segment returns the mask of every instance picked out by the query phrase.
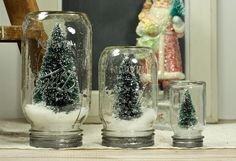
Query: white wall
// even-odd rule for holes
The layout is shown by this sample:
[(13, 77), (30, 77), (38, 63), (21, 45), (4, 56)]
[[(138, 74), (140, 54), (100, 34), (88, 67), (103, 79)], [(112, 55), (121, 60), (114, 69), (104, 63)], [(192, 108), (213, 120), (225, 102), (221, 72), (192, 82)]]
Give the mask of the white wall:
[[(23, 116), (21, 111), (20, 104), (20, 85), (21, 75), (20, 77), (21, 70), (20, 68), (21, 66), (19, 50), (16, 44), (14, 43), (0, 43), (0, 117), (1, 119), (6, 118), (18, 118)], [(56, 10), (61, 9), (61, 0), (37, 0), (40, 10)], [(1, 0), (0, 3), (0, 26), (5, 26), (10, 24), (6, 11), (3, 1)]]
[(218, 85), (217, 54), (217, 4), (217, 0), (188, 0), (189, 6), (189, 24), (187, 24), (189, 28), (189, 55), (186, 59), (188, 71), (187, 69), (187, 79), (201, 81), (205, 81), (207, 85), (206, 88), (207, 93), (206, 96), (206, 116), (207, 122), (214, 123), (218, 121)]
[(235, 17), (236, 13), (236, 0), (220, 0), (218, 1), (219, 5), (218, 22), (218, 35), (219, 63), (219, 115), (220, 119), (236, 119), (236, 63), (236, 21)]

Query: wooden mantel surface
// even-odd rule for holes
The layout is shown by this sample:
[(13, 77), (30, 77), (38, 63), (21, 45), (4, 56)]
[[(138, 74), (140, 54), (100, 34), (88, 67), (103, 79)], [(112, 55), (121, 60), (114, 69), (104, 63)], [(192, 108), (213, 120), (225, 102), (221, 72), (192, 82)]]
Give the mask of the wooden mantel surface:
[(219, 149), (197, 150), (169, 150), (165, 149), (151, 150), (22, 150), (12, 149), (8, 150), (3, 148), (0, 152), (0, 161), (11, 161), (15, 160), (20, 161), (63, 161), (69, 161), (73, 160), (82, 161), (137, 161), (198, 161), (196, 160), (203, 161), (236, 161), (236, 149)]
[(98, 124), (93, 124), (83, 125), (82, 128), (84, 130), (83, 145), (84, 146), (76, 148), (59, 150), (47, 149), (39, 149), (31, 147), (29, 145), (28, 131), (31, 126), (24, 121), (14, 120), (0, 120), (0, 161), (57, 161), (69, 161), (73, 160), (84, 161), (160, 161), (194, 161), (198, 160), (203, 161), (236, 161), (236, 123), (208, 125), (204, 131), (205, 140), (204, 141), (204, 148), (188, 149), (183, 149), (173, 148), (171, 145), (171, 136), (174, 134), (170, 131), (164, 131), (156, 130), (155, 141), (156, 144), (152, 147), (140, 149), (122, 149), (103, 147), (101, 144), (101, 131), (102, 125)]

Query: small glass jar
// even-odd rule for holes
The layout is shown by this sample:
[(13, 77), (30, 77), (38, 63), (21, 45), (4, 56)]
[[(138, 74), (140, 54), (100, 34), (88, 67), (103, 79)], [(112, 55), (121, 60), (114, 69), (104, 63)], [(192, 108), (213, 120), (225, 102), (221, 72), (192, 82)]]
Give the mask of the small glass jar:
[(23, 23), (22, 58), (22, 106), (26, 119), (31, 123), (30, 138), (30, 145), (35, 147), (56, 148), (76, 147), (82, 145), (82, 132), (79, 127), (88, 114), (90, 105), (91, 87), (91, 25), (86, 15), (82, 13), (72, 12), (62, 12), (58, 11), (52, 12), (42, 11), (27, 14)]
[(170, 102), (171, 106), (170, 111), (171, 126), (174, 133), (173, 140), (173, 146), (180, 147), (189, 147), (187, 148), (195, 147), (199, 147), (203, 146), (203, 140), (204, 136), (202, 136), (202, 132), (204, 128), (205, 124), (205, 112), (206, 82), (180, 81), (173, 81), (170, 85)]
[(157, 64), (155, 56), (152, 54), (152, 50), (148, 48), (138, 47), (118, 47), (109, 47), (104, 50), (99, 61), (99, 99), (100, 103), (99, 107), (100, 117), (103, 123), (102, 136), (102, 145), (107, 146), (130, 148), (136, 148), (154, 145), (154, 130), (153, 125), (156, 119), (157, 113)]

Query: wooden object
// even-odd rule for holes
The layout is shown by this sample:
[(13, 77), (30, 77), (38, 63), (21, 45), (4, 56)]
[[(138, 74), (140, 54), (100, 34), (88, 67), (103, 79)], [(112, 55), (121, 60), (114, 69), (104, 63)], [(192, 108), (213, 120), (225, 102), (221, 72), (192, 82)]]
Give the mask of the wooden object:
[[(1, 27), (0, 36), (0, 41), (7, 42), (17, 42), (18, 44), (19, 49), (21, 49), (21, 45), (22, 27), (21, 27), (25, 17), (28, 13), (38, 11), (39, 9), (36, 0), (13, 0), (15, 1), (9, 0), (3, 0), (10, 20), (11, 24), (16, 26), (2, 27), (4, 26)], [(38, 27), (38, 32), (36, 31), (29, 32), (27, 36), (28, 37), (29, 49), (27, 49), (33, 53), (32, 56), (31, 54), (32, 58), (31, 64), (33, 71), (33, 73), (36, 74), (42, 61), (44, 50), (41, 46), (38, 45), (38, 41), (42, 41), (42, 42), (47, 40), (47, 36), (44, 31), (42, 26), (39, 22)]]
[(101, 146), (101, 136), (100, 132), (102, 125), (87, 124), (82, 126), (84, 136), (83, 137), (83, 145), (82, 147), (67, 149), (56, 150), (50, 149), (40, 149), (29, 147), (28, 130), (30, 129), (30, 125), (24, 122), (26, 120), (0, 120), (0, 161), (11, 161), (15, 160), (20, 161), (65, 161), (69, 160), (84, 161), (132, 161), (208, 161), (236, 161), (236, 143), (235, 133), (236, 129), (234, 128), (236, 124), (235, 121), (222, 123), (217, 125), (208, 125), (204, 131), (205, 137), (204, 141), (205, 146), (201, 148), (186, 149), (184, 148), (173, 148), (171, 145), (171, 140), (172, 132), (157, 130), (155, 136), (156, 144), (152, 147), (142, 149), (115, 149)]
[(29, 13), (30, 12), (38, 11), (39, 9), (36, 0), (13, 0), (15, 1), (9, 0), (3, 0), (8, 14), (9, 16), (10, 21), (12, 25), (21, 25), (24, 19), (25, 15)]
[(171, 150), (167, 149), (149, 150), (52, 150), (44, 149), (36, 150), (4, 149), (0, 149), (0, 159), (6, 161), (14, 161), (12, 160), (21, 161), (66, 161), (70, 160), (83, 161), (139, 161), (200, 161), (236, 161), (236, 149), (220, 149), (198, 150), (191, 149), (189, 150)]
[(22, 29), (21, 26), (0, 26), (0, 41), (3, 42), (16, 42), (20, 43), (22, 33)]
[[(12, 25), (16, 25), (19, 27), (14, 26), (6, 27), (1, 27), (2, 30), (1, 31), (0, 41), (15, 42), (19, 43), (18, 44), (19, 49), (21, 45), (20, 43), (20, 39), (21, 31), (18, 29), (20, 29), (25, 16), (27, 14), (30, 12), (38, 11), (39, 9), (36, 0), (13, 0), (15, 1), (9, 0), (3, 0), (9, 17), (10, 21)], [(5, 36), (8, 35), (7, 37)], [(3, 30), (4, 32), (2, 32)], [(4, 30), (5, 28), (5, 31)]]

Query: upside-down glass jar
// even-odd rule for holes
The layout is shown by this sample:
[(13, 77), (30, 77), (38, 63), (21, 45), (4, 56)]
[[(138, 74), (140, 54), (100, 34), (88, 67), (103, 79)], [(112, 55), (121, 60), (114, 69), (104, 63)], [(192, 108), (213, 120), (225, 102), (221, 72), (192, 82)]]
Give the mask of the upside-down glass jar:
[(100, 102), (99, 107), (100, 117), (103, 123), (102, 136), (102, 145), (107, 146), (127, 148), (134, 148), (150, 146), (154, 144), (154, 130), (153, 125), (156, 119), (157, 113), (157, 63), (155, 57), (152, 53), (152, 50), (148, 48), (138, 47), (121, 47), (117, 46), (115, 47), (107, 47), (102, 54), (99, 61), (99, 100)]
[(42, 11), (27, 14), (23, 23), (22, 58), (22, 106), (26, 119), (31, 123), (30, 136), (30, 145), (35, 147), (56, 148), (76, 147), (82, 145), (82, 130), (80, 130), (80, 126), (88, 114), (90, 105), (91, 87), (91, 36), (92, 32), (90, 23), (86, 15), (82, 13), (72, 12), (52, 12)]
[(205, 103), (206, 91), (206, 82), (180, 81), (173, 81), (170, 85), (170, 114), (171, 126), (174, 133), (173, 140), (173, 146), (178, 147), (185, 147), (189, 148), (196, 147), (203, 147), (203, 140), (204, 136), (202, 136), (202, 132), (204, 128), (205, 124), (205, 107), (206, 101)]

